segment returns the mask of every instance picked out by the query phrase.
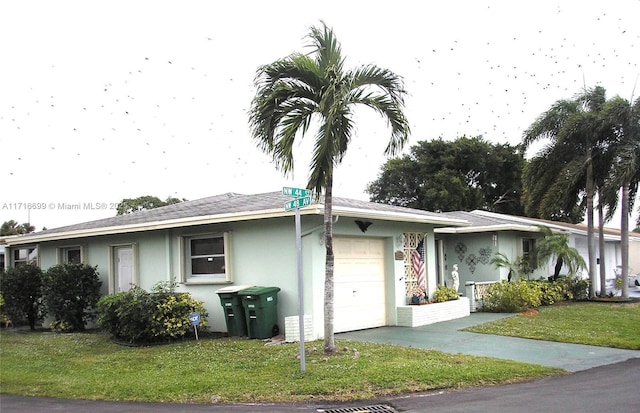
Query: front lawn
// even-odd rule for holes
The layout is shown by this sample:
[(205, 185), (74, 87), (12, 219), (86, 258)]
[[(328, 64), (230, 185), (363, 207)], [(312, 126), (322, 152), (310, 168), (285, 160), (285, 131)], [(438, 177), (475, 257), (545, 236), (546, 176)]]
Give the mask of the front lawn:
[(640, 350), (640, 303), (628, 303), (622, 304), (591, 302), (579, 302), (577, 303), (562, 303), (558, 305), (541, 307), (538, 312), (529, 312), (492, 322), (468, 328), (464, 331), (572, 343), (627, 349)]
[(63, 398), (211, 403), (240, 402), (284, 402), (318, 400), (354, 400), (436, 389), (509, 383), (562, 374), (563, 370), (510, 361), (367, 343), (337, 341), (341, 348), (339, 355), (328, 357), (322, 355), (322, 342), (307, 343), (307, 372), (301, 375), (297, 343), (267, 346), (260, 340), (234, 339), (204, 339), (152, 347), (126, 347), (111, 343), (106, 335), (95, 333), (59, 334), (47, 332), (4, 332), (0, 333), (0, 386), (2, 393)]

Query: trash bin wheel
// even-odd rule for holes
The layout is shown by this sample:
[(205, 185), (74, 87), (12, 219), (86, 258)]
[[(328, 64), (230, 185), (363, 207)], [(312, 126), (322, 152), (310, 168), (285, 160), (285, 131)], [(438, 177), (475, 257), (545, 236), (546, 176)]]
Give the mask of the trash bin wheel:
[(272, 329), (272, 337), (279, 335), (280, 329), (279, 331), (279, 326), (276, 324), (275, 324)]

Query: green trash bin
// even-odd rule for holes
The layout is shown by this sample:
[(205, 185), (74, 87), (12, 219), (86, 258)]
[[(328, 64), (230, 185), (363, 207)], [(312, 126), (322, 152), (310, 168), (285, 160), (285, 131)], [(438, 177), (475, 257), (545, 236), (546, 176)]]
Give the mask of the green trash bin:
[(263, 339), (272, 337), (279, 334), (277, 311), (277, 295), (280, 290), (280, 287), (252, 287), (240, 290), (237, 294), (241, 297), (244, 309), (249, 338)]
[(238, 292), (249, 287), (251, 287), (246, 285), (240, 286), (230, 286), (217, 290), (224, 313), (227, 329), (228, 336), (234, 336), (236, 337), (247, 336), (247, 328), (244, 310), (241, 297), (238, 294)]

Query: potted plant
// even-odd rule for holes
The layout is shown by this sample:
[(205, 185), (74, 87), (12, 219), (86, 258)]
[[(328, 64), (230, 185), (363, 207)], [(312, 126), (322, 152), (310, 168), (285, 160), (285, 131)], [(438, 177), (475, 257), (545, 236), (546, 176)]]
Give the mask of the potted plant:
[(426, 297), (425, 290), (423, 287), (419, 286), (414, 286), (411, 291), (410, 304), (414, 305), (418, 305), (426, 301)]

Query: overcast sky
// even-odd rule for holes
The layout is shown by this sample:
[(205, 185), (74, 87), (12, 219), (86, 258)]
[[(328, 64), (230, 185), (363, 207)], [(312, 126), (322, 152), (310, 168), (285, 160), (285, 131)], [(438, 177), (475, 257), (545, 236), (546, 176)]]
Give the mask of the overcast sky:
[[(609, 97), (631, 98), (640, 72), (640, 0), (597, 1), (383, 1), (327, 0), (320, 2), (281, 1), (187, 2), (108, 1), (4, 2), (0, 5), (0, 154), (0, 175), (3, 185), (0, 197), (0, 223), (10, 219), (50, 228), (115, 215), (114, 204), (124, 198), (148, 195), (194, 199), (227, 192), (254, 193), (280, 190), (284, 186), (305, 186), (312, 132), (297, 149), (295, 175), (285, 179), (250, 138), (247, 113), (254, 91), (253, 80), (257, 67), (296, 52), (304, 52), (310, 27), (323, 20), (336, 32), (349, 67), (371, 62), (403, 76), (407, 87), (406, 114), (413, 130), (408, 147), (422, 140), (481, 135), (491, 142), (519, 144), (523, 131), (556, 100), (573, 96), (584, 87), (605, 86)], [(383, 152), (390, 134), (384, 121), (365, 109), (356, 112), (357, 131), (346, 157), (335, 173), (335, 195), (367, 200), (366, 185), (376, 178), (385, 159)], [(64, 209), (62, 204), (81, 204), (81, 211)]]

